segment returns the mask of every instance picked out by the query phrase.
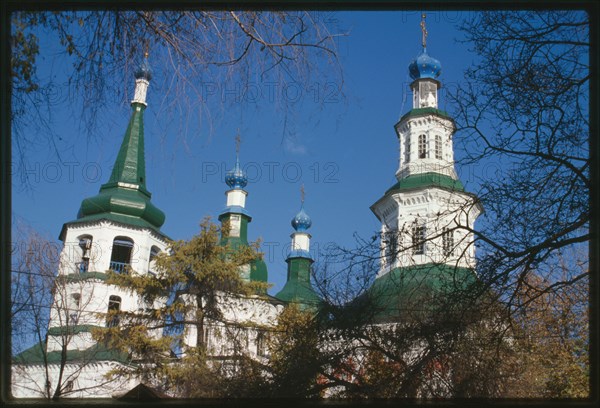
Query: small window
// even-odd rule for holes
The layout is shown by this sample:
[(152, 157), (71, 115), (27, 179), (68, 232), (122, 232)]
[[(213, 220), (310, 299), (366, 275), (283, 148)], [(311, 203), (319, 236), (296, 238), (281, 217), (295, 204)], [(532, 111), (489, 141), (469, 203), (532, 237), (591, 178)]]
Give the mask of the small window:
[(68, 316), (68, 324), (73, 326), (78, 324), (78, 321), (79, 317), (77, 313), (70, 313)]
[(130, 238), (126, 237), (116, 237), (113, 241), (112, 251), (110, 265), (110, 269), (117, 273), (126, 273), (127, 269), (131, 262), (131, 258), (133, 250), (134, 242)]
[(259, 332), (256, 337), (256, 350), (257, 355), (261, 357), (265, 357), (268, 355), (267, 348), (267, 341), (266, 334), (263, 332)]
[(205, 327), (204, 329), (203, 338), (205, 349), (208, 349), (210, 340), (211, 332), (209, 327)]
[(156, 276), (155, 268), (155, 262), (156, 258), (160, 252), (160, 249), (156, 246), (152, 246), (151, 248), (148, 267), (148, 274), (154, 277)]
[(442, 144), (441, 137), (440, 135), (436, 135), (435, 138), (435, 158), (441, 160), (442, 158)]
[(405, 154), (405, 159), (406, 163), (409, 163), (410, 161), (410, 154), (411, 152), (410, 147), (411, 145), (409, 136), (407, 136)]
[(156, 246), (152, 246), (151, 248), (150, 257), (150, 261), (152, 261), (157, 257), (160, 252), (160, 249)]
[(62, 393), (68, 393), (72, 391), (74, 387), (74, 381), (70, 380), (71, 381), (67, 381), (62, 391)]
[(425, 239), (426, 231), (425, 226), (414, 225), (412, 232), (412, 238), (413, 250), (414, 254), (425, 254)]
[(81, 295), (78, 293), (75, 293), (71, 294), (71, 304), (72, 304), (71, 308), (76, 310), (79, 309), (80, 305)]
[(454, 250), (454, 242), (453, 231), (445, 227), (442, 235), (442, 239), (443, 243), (442, 242), (444, 256), (451, 256)]
[(87, 255), (91, 249), (93, 240), (93, 237), (89, 235), (86, 235), (79, 237), (79, 247), (81, 248), (83, 256)]
[(92, 245), (93, 239), (91, 235), (86, 235), (79, 237), (79, 247), (81, 250), (81, 260), (75, 264), (79, 273), (85, 273), (89, 271), (89, 262)]
[(241, 223), (241, 216), (238, 214), (232, 214), (230, 217), (230, 229), (229, 236), (232, 237), (240, 237)]
[(419, 158), (422, 159), (427, 157), (427, 139), (425, 134), (421, 134), (418, 138), (418, 140)]
[(120, 321), (118, 313), (121, 309), (121, 297), (113, 295), (109, 297), (108, 309), (108, 313), (106, 325), (108, 327), (114, 327), (118, 326)]
[(398, 252), (398, 235), (396, 231), (389, 231), (384, 234), (384, 244), (386, 260), (386, 264), (391, 264), (395, 262), (397, 258)]

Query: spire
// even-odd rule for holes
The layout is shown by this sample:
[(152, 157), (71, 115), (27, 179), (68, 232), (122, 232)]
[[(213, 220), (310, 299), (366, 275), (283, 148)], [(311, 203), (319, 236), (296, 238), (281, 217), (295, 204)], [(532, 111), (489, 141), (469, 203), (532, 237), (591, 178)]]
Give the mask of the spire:
[(144, 147), (144, 131), (143, 114), (146, 107), (145, 98), (151, 76), (151, 72), (148, 62), (148, 52), (135, 74), (136, 82), (134, 99), (131, 103), (132, 111), (130, 120), (108, 182), (101, 186), (99, 195), (84, 200), (81, 205), (78, 216), (78, 220), (88, 220), (106, 218), (125, 223), (152, 228), (158, 230), (165, 220), (165, 214), (150, 202), (151, 195), (146, 186)]

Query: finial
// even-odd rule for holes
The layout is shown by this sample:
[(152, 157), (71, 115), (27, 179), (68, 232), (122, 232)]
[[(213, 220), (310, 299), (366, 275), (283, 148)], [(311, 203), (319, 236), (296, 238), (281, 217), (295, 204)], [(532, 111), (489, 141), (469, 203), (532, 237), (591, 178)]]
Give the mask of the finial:
[(240, 132), (239, 134), (239, 127), (237, 133), (235, 140), (236, 142), (236, 162), (234, 168), (227, 172), (225, 177), (225, 181), (228, 186), (234, 189), (236, 188), (243, 189), (247, 184), (248, 180), (245, 174), (240, 165), (239, 160), (239, 153), (241, 141)]
[(148, 58), (149, 54), (149, 40), (146, 39), (145, 41), (144, 56), (146, 58)]
[(425, 51), (426, 47), (426, 40), (428, 33), (426, 29), (426, 24), (425, 22), (426, 18), (426, 14), (424, 13), (422, 13), (420, 26), (422, 31), (422, 46)]
[(235, 140), (236, 144), (236, 157), (240, 156), (239, 155), (241, 140), (241, 138), (239, 129), (238, 127)]
[(301, 195), (301, 202), (302, 200), (301, 208), (297, 215), (293, 218), (291, 224), (296, 231), (300, 232), (304, 232), (311, 227), (312, 223), (310, 216), (305, 212), (303, 204), (305, 197), (305, 193), (304, 184), (302, 184), (300, 189)]

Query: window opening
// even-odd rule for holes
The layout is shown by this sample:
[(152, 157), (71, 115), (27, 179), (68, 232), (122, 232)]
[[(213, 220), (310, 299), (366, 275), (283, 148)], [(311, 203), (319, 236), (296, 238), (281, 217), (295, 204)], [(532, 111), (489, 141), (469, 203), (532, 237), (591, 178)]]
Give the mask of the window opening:
[(114, 327), (118, 326), (120, 321), (118, 313), (121, 309), (121, 297), (112, 295), (109, 297), (108, 308), (108, 313), (106, 325), (108, 327)]
[(454, 242), (453, 231), (447, 228), (444, 228), (444, 231), (442, 235), (443, 243), (443, 252), (445, 256), (447, 256), (452, 255), (454, 248)]
[(425, 254), (425, 239), (426, 231), (425, 226), (414, 225), (412, 233), (413, 252), (416, 254)]
[(441, 136), (437, 135), (435, 137), (435, 158), (441, 160), (442, 158), (442, 147)]
[(109, 268), (117, 273), (127, 273), (127, 268), (131, 262), (131, 257), (134, 243), (130, 238), (124, 237), (116, 237), (113, 241), (112, 251), (110, 264)]
[(155, 262), (156, 258), (160, 252), (160, 249), (156, 246), (152, 246), (151, 248), (149, 260), (148, 270), (148, 274), (154, 277), (156, 276), (155, 267)]
[(427, 154), (427, 143), (426, 136), (425, 134), (421, 134), (418, 139), (419, 157), (421, 159), (426, 158)]
[(93, 239), (92, 236), (83, 236), (79, 238), (79, 246), (82, 251), (82, 256), (81, 261), (76, 263), (77, 271), (80, 273), (85, 273), (89, 271), (89, 261), (92, 244)]

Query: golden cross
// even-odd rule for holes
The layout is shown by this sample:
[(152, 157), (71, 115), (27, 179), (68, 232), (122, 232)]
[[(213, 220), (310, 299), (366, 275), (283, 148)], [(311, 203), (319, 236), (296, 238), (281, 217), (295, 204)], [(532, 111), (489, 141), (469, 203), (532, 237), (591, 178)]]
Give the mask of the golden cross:
[(426, 46), (426, 40), (428, 33), (426, 29), (425, 23), (426, 15), (425, 13), (422, 13), (422, 19), (420, 24), (422, 32), (422, 46), (425, 50)]

